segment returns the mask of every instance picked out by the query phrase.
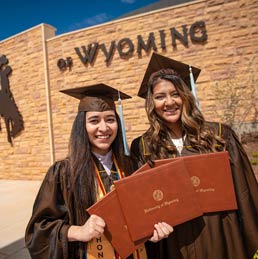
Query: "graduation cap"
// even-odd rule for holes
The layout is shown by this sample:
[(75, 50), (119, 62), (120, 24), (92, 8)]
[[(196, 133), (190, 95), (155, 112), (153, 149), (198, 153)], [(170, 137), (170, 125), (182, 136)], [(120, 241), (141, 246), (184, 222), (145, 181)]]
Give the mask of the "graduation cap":
[(63, 90), (59, 91), (80, 100), (78, 108), (78, 111), (98, 111), (115, 110), (115, 101), (118, 101), (119, 97), (122, 99), (128, 99), (132, 97), (112, 87), (102, 83), (101, 83), (99, 84), (98, 84), (87, 86)]
[(128, 99), (132, 97), (112, 87), (102, 83), (99, 84), (69, 89), (59, 91), (80, 100), (78, 107), (78, 111), (84, 111), (88, 112), (91, 111), (95, 111), (100, 112), (110, 110), (116, 110), (115, 101), (118, 101), (118, 106), (121, 124), (123, 137), (124, 146), (125, 154), (129, 156), (129, 149), (127, 144), (126, 137), (124, 122), (122, 106), (121, 99)]
[(161, 55), (154, 52), (152, 55), (146, 71), (138, 93), (138, 97), (146, 98), (148, 88), (148, 84), (150, 77), (153, 73), (158, 71), (162, 69), (172, 69), (176, 71), (181, 78), (186, 84), (190, 89), (196, 97), (196, 95), (194, 83), (199, 75), (201, 70), (200, 69), (183, 63), (169, 58)]

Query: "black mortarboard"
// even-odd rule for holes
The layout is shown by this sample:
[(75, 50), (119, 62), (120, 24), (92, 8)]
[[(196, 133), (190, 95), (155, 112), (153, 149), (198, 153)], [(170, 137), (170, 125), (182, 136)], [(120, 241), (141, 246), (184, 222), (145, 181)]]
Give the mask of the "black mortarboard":
[(115, 106), (114, 101), (117, 101), (119, 98), (119, 94), (121, 99), (126, 99), (131, 98), (130, 96), (120, 91), (105, 84), (100, 83), (102, 84), (97, 84), (89, 86), (74, 88), (59, 91), (61, 92), (76, 98), (80, 100), (78, 108), (78, 111), (98, 111), (115, 110)]
[[(190, 66), (181, 62), (174, 60), (156, 53), (153, 53), (149, 63), (142, 82), (140, 88), (137, 95), (143, 98), (146, 98), (148, 87), (149, 77), (150, 79), (151, 74), (158, 71), (162, 69), (172, 69), (176, 71), (184, 82), (187, 84), (192, 91), (190, 76), (189, 69)], [(192, 70), (192, 72), (195, 82), (199, 75), (201, 70), (198, 68), (191, 66)]]

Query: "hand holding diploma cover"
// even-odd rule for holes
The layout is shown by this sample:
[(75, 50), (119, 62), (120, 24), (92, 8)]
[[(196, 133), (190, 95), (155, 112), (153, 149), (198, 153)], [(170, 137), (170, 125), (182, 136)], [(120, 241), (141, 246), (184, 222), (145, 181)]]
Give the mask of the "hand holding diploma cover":
[(128, 257), (131, 253), (137, 249), (137, 245), (132, 241), (130, 237), (125, 219), (123, 214), (121, 208), (117, 195), (116, 190), (112, 190), (114, 191), (109, 192), (105, 197), (86, 210), (92, 215), (93, 214), (97, 215), (101, 217), (105, 220), (106, 225), (104, 233), (107, 238), (112, 244), (121, 257), (124, 258)]
[[(173, 182), (173, 184), (179, 186), (173, 190), (173, 186), (166, 179), (169, 175), (171, 170), (169, 165), (161, 166), (159, 169), (155, 168), (150, 169), (143, 173), (139, 174), (136, 173), (124, 179), (131, 179), (129, 182), (123, 181), (120, 186), (120, 180), (114, 183), (121, 191), (125, 190), (125, 197), (122, 195), (122, 199), (130, 196), (130, 199), (125, 202), (119, 200), (118, 190), (116, 189), (110, 192), (99, 201), (86, 210), (91, 214), (95, 214), (103, 218), (106, 224), (105, 233), (106, 237), (112, 244), (118, 253), (123, 258), (128, 257), (135, 249), (150, 238), (153, 232), (155, 224), (161, 221), (167, 222), (168, 224), (175, 225), (186, 221), (201, 215), (200, 207), (194, 194), (194, 190), (185, 167), (181, 161), (176, 161), (173, 166), (176, 175), (180, 176), (178, 180)], [(144, 189), (145, 191), (147, 186), (137, 185), (135, 190), (131, 184), (139, 181), (147, 184), (151, 191), (150, 195), (145, 196)], [(130, 204), (129, 208), (130, 212), (126, 217), (123, 210), (124, 204)], [(133, 238), (130, 229), (132, 226), (139, 234)], [(157, 206), (162, 206), (162, 214), (153, 208)], [(149, 222), (145, 222), (142, 226), (141, 222), (146, 221), (145, 217), (147, 214)], [(139, 198), (138, 190), (142, 190), (141, 199)], [(185, 188), (185, 192), (181, 192), (179, 188)], [(138, 224), (133, 226), (136, 221), (140, 223), (140, 229)], [(163, 185), (162, 190), (157, 189)], [(139, 213), (136, 212), (139, 206)], [(158, 186), (155, 182), (159, 182)], [(153, 176), (158, 179), (152, 178)]]
[(198, 201), (188, 173), (183, 161), (179, 160), (147, 170), (143, 173), (138, 173), (119, 181), (115, 181), (115, 186), (122, 210), (126, 220), (129, 232), (133, 241), (137, 242), (152, 235), (154, 224), (161, 222), (165, 222), (173, 226), (177, 225), (194, 218), (202, 215)]
[(122, 258), (125, 258), (137, 248), (137, 245), (147, 240), (153, 234), (154, 224), (163, 221), (173, 226), (180, 224), (202, 215), (203, 213), (237, 209), (228, 155), (226, 151), (225, 152), (213, 153), (159, 160), (154, 161), (155, 167), (151, 168), (146, 164), (138, 170), (132, 175), (115, 182), (115, 190), (111, 192), (98, 202), (88, 209), (89, 213), (101, 216), (106, 221), (106, 226), (105, 235), (113, 245)]

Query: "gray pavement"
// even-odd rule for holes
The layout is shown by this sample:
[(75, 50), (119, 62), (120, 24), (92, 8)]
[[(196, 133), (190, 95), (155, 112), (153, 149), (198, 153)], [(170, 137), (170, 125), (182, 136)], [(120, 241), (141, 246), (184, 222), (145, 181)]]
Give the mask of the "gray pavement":
[(0, 217), (0, 228), (1, 232), (0, 239), (0, 259), (30, 259), (29, 253), (25, 247), (24, 240), (24, 235), (27, 224), (31, 215), (32, 207), (37, 193), (41, 183), (41, 181), (34, 181), (12, 180), (0, 180), (0, 206), (1, 210)]

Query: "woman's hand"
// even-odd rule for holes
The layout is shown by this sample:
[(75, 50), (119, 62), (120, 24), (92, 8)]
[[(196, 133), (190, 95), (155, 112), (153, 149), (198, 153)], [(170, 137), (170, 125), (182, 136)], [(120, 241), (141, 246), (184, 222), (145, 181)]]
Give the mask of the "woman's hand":
[(170, 225), (164, 222), (160, 222), (160, 223), (154, 225), (154, 231), (153, 236), (148, 240), (155, 243), (163, 239), (168, 237), (173, 231), (173, 227)]
[(77, 226), (73, 225), (69, 228), (68, 233), (68, 240), (71, 241), (77, 241), (88, 242), (94, 238), (97, 238), (101, 236), (104, 232), (105, 224), (104, 220), (100, 217), (96, 215), (91, 215), (89, 219), (85, 222), (85, 224), (81, 226)]

